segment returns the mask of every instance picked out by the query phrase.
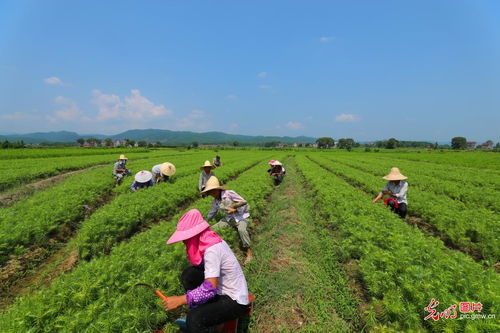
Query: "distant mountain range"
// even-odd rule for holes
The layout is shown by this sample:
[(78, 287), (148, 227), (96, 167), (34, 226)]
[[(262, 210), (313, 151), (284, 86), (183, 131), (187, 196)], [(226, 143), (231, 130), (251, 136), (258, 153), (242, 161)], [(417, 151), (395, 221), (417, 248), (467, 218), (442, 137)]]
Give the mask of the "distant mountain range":
[(0, 140), (18, 141), (22, 140), (26, 143), (30, 144), (51, 143), (70, 143), (75, 142), (79, 138), (96, 138), (101, 139), (110, 138), (114, 140), (123, 139), (130, 139), (136, 141), (143, 140), (154, 143), (158, 141), (163, 144), (172, 145), (186, 145), (196, 141), (200, 144), (231, 144), (236, 141), (245, 145), (254, 145), (275, 141), (286, 143), (292, 143), (296, 142), (305, 143), (310, 143), (315, 142), (316, 138), (301, 136), (297, 137), (263, 136), (254, 136), (231, 134), (220, 132), (211, 132), (199, 133), (187, 131), (176, 131), (153, 129), (136, 129), (127, 131), (114, 135), (109, 135), (93, 134), (85, 135), (67, 131), (49, 132), (42, 132), (23, 134), (0, 135)]

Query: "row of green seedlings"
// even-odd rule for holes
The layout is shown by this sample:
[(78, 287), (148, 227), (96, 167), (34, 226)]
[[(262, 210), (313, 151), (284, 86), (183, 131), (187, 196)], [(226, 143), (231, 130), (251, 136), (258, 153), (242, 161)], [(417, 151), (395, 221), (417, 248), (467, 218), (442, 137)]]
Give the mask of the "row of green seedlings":
[[(151, 150), (147, 148), (108, 148), (110, 147), (102, 148), (81, 148), (79, 147), (71, 148), (65, 147), (67, 148), (47, 148), (25, 149), (6, 149), (0, 150), (0, 160), (13, 159), (30, 159), (39, 158), (62, 157), (94, 155), (106, 155), (108, 154), (115, 155), (131, 153), (141, 153), (150, 152)], [(173, 153), (176, 152), (172, 150)]]
[[(60, 157), (37, 159), (19, 159), (0, 161), (0, 171), (2, 174), (0, 181), (0, 192), (15, 186), (28, 183), (32, 181), (57, 175), (63, 172), (77, 170), (101, 164), (109, 163), (110, 164), (118, 160), (119, 154), (107, 154), (105, 155), (96, 155), (80, 156)], [(136, 159), (151, 158), (157, 156), (174, 155), (164, 151), (153, 151), (149, 152), (131, 153), (126, 156), (130, 159)]]
[[(46, 190), (38, 192), (28, 199), (17, 203), (10, 207), (0, 210), (0, 265), (13, 256), (18, 256), (31, 247), (46, 247), (50, 245), (48, 241), (52, 237), (75, 229), (82, 219), (94, 208), (100, 205), (104, 197), (109, 194), (115, 182), (112, 173), (112, 165), (94, 169), (68, 177), (64, 182)], [(169, 157), (146, 159), (129, 163), (131, 168), (141, 168), (156, 163), (161, 163), (167, 158), (178, 163), (188, 164), (195, 170), (191, 156)]]
[[(95, 256), (108, 253), (111, 248), (118, 242), (136, 232), (143, 226), (172, 214), (178, 210), (180, 206), (193, 199), (199, 197), (198, 180), (200, 169), (195, 167), (190, 169), (190, 171), (185, 177), (179, 178), (172, 184), (162, 184), (141, 190), (137, 192), (121, 195), (108, 205), (104, 206), (83, 223), (76, 239), (76, 244), (80, 258), (89, 259)], [(215, 170), (217, 176), (224, 180), (237, 175), (258, 162), (263, 154), (256, 154), (246, 159), (242, 158), (246, 155), (242, 152), (233, 152), (226, 154), (224, 167)], [(196, 166), (203, 164), (199, 161)]]
[(478, 172), (477, 170), (465, 172), (463, 171), (456, 171), (451, 168), (447, 170), (447, 174), (454, 173), (461, 175), (461, 181), (452, 181), (444, 179), (439, 175), (432, 175), (433, 165), (428, 165), (424, 167), (410, 162), (399, 162), (397, 164), (393, 161), (389, 161), (373, 158), (354, 159), (335, 156), (330, 159), (361, 169), (361, 170), (380, 175), (387, 171), (392, 167), (397, 165), (404, 174), (411, 175), (412, 185), (426, 191), (430, 191), (436, 194), (441, 194), (462, 202), (470, 208), (482, 207), (497, 213), (500, 212), (500, 197), (498, 193), (500, 189), (500, 183), (497, 184), (498, 189), (485, 186), (478, 190), (477, 185), (468, 181), (470, 174), (475, 175), (481, 173), (487, 178), (488, 172)]
[[(338, 256), (342, 258), (344, 262), (357, 263), (360, 277), (370, 304), (364, 314), (365, 330), (395, 331), (399, 332), (406, 331), (463, 332), (492, 332), (499, 328), (494, 320), (459, 320), (460, 315), (458, 306), (460, 302), (474, 302), (482, 304), (482, 313), (493, 314), (498, 312), (500, 289), (500, 277), (491, 269), (486, 269), (461, 252), (450, 250), (438, 239), (425, 236), (420, 229), (409, 226), (383, 206), (377, 206), (367, 203), (367, 195), (340, 178), (305, 157), (298, 157), (298, 162), (306, 179), (315, 190), (321, 212), (331, 221), (332, 227), (338, 230), (340, 244)], [(439, 305), (436, 309), (438, 314), (443, 313), (450, 309), (449, 317), (439, 317), (435, 320), (431, 318), (425, 319), (433, 310), (425, 311), (432, 299), (439, 301)], [(457, 304), (456, 312), (449, 308)], [(457, 314), (457, 319), (449, 318)]]
[[(425, 185), (418, 186), (416, 181), (410, 182), (409, 195), (409, 210), (411, 214), (421, 217), (424, 221), (429, 223), (438, 231), (438, 236), (453, 246), (471, 254), (479, 260), (484, 260), (485, 266), (490, 266), (496, 263), (500, 258), (500, 240), (497, 235), (500, 230), (500, 216), (492, 211), (480, 207), (470, 208), (463, 203), (442, 195), (436, 194), (426, 190)], [(365, 172), (352, 167), (315, 156), (310, 158), (327, 167), (330, 170), (347, 178), (354, 184), (361, 187), (368, 192), (374, 195), (383, 188), (385, 181), (376, 176), (388, 171), (374, 166), (374, 170), (380, 170), (378, 174)], [(408, 174), (412, 180), (412, 174)]]
[[(158, 287), (165, 295), (182, 294), (179, 277), (182, 269), (188, 265), (183, 244), (166, 245), (166, 241), (175, 230), (177, 222), (185, 211), (195, 208), (200, 210), (205, 217), (210, 208), (212, 197), (199, 200), (167, 221), (162, 222), (122, 243), (114, 247), (109, 255), (96, 258), (88, 262), (83, 262), (71, 272), (57, 278), (49, 288), (40, 290), (33, 295), (21, 298), (0, 316), (0, 326), (4, 332), (53, 332), (57, 331), (74, 332), (146, 332), (160, 327), (168, 321), (172, 321), (180, 314), (176, 312), (165, 313), (157, 296), (150, 290), (133, 287), (138, 282), (146, 282)], [(249, 202), (252, 216), (256, 219), (262, 214), (266, 196), (273, 188), (265, 169), (266, 163), (262, 162), (227, 184), (229, 188), (238, 192)], [(254, 160), (254, 156), (247, 154), (247, 158)]]
[[(427, 162), (403, 159), (401, 158), (391, 158), (383, 156), (382, 157), (376, 156), (377, 163), (382, 161), (391, 162), (393, 166), (397, 165), (401, 165), (401, 167), (412, 166), (416, 166), (426, 170), (427, 175), (454, 182), (465, 182), (469, 184), (489, 188), (496, 190), (500, 190), (500, 175), (490, 170), (480, 170), (463, 167), (431, 163)], [(360, 160), (364, 160), (364, 158), (360, 158), (360, 156), (353, 156), (353, 159)], [(466, 175), (466, 179), (464, 181), (464, 175)], [(457, 155), (458, 158), (461, 155)]]
[(459, 166), (466, 168), (481, 169), (489, 169), (496, 172), (500, 171), (500, 164), (498, 155), (491, 152), (457, 152), (435, 153), (404, 153), (398, 152), (394, 154), (386, 154), (389, 156), (394, 156), (394, 158), (409, 159), (407, 160), (422, 161), (443, 165), (452, 166), (452, 167)]

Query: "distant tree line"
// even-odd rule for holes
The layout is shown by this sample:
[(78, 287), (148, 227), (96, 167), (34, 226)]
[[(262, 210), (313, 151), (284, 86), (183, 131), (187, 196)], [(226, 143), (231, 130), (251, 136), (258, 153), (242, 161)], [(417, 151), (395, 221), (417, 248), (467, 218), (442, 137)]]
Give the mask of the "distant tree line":
[(23, 140), (14, 142), (10, 142), (7, 140), (4, 141), (0, 143), (0, 148), (4, 149), (15, 148), (24, 148), (25, 146), (25, 144)]

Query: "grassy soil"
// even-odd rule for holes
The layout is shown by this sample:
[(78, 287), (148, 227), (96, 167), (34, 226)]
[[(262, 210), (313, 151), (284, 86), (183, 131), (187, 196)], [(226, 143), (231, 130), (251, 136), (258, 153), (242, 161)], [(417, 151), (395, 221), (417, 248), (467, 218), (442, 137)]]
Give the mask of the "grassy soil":
[(250, 291), (256, 298), (252, 319), (251, 330), (259, 332), (295, 332), (299, 331), (322, 332), (350, 332), (358, 329), (360, 302), (345, 270), (335, 255), (335, 241), (333, 233), (325, 228), (327, 223), (316, 214), (313, 195), (308, 190), (292, 159), (287, 160), (287, 176), (284, 181), (269, 198), (268, 210), (263, 218), (254, 226), (254, 259), (245, 269)]

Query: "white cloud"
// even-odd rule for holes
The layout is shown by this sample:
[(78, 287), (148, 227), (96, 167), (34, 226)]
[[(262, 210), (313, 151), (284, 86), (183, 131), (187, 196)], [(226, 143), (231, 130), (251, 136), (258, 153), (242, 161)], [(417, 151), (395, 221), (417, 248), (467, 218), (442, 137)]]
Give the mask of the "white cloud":
[(268, 74), (267, 72), (261, 72), (256, 76), (259, 78), (266, 78)]
[(237, 100), (238, 98), (238, 96), (234, 94), (230, 94), (226, 96), (226, 99), (229, 100)]
[(78, 107), (77, 103), (70, 99), (62, 96), (57, 96), (54, 101), (58, 105), (58, 109), (51, 115), (47, 115), (46, 119), (53, 123), (73, 121), (89, 120), (89, 118), (85, 117)]
[(175, 119), (175, 125), (176, 129), (181, 130), (201, 131), (206, 130), (209, 128), (211, 124), (207, 116), (204, 111), (200, 110), (192, 110), (186, 117), (180, 118)]
[(336, 38), (332, 36), (322, 36), (324, 37), (320, 37), (319, 40), (322, 43), (328, 43), (334, 41)]
[(269, 89), (272, 87), (268, 85), (259, 85), (258, 87), (261, 89)]
[(60, 78), (56, 77), (47, 77), (49, 78), (45, 78), (44, 81), (46, 84), (53, 85), (64, 86), (68, 85), (67, 83), (63, 82)]
[(294, 130), (303, 128), (304, 127), (302, 123), (298, 122), (295, 122), (289, 121), (285, 126), (290, 129), (294, 129)]
[(235, 123), (231, 123), (230, 125), (229, 123), (228, 129), (232, 131), (237, 129), (239, 128), (239, 124)]
[(346, 114), (342, 113), (342, 114), (336, 116), (335, 120), (338, 122), (354, 122), (359, 120), (359, 116), (358, 116), (354, 114)]
[(5, 120), (32, 120), (37, 119), (40, 117), (35, 115), (21, 112), (12, 112), (14, 113), (0, 115), (0, 119)]
[(99, 108), (97, 120), (103, 120), (119, 118), (129, 120), (145, 120), (172, 115), (172, 112), (164, 106), (155, 104), (145, 97), (141, 95), (140, 91), (136, 89), (131, 90), (131, 95), (122, 99), (118, 96), (113, 94), (105, 94), (96, 89), (92, 93), (94, 97), (91, 102)]

